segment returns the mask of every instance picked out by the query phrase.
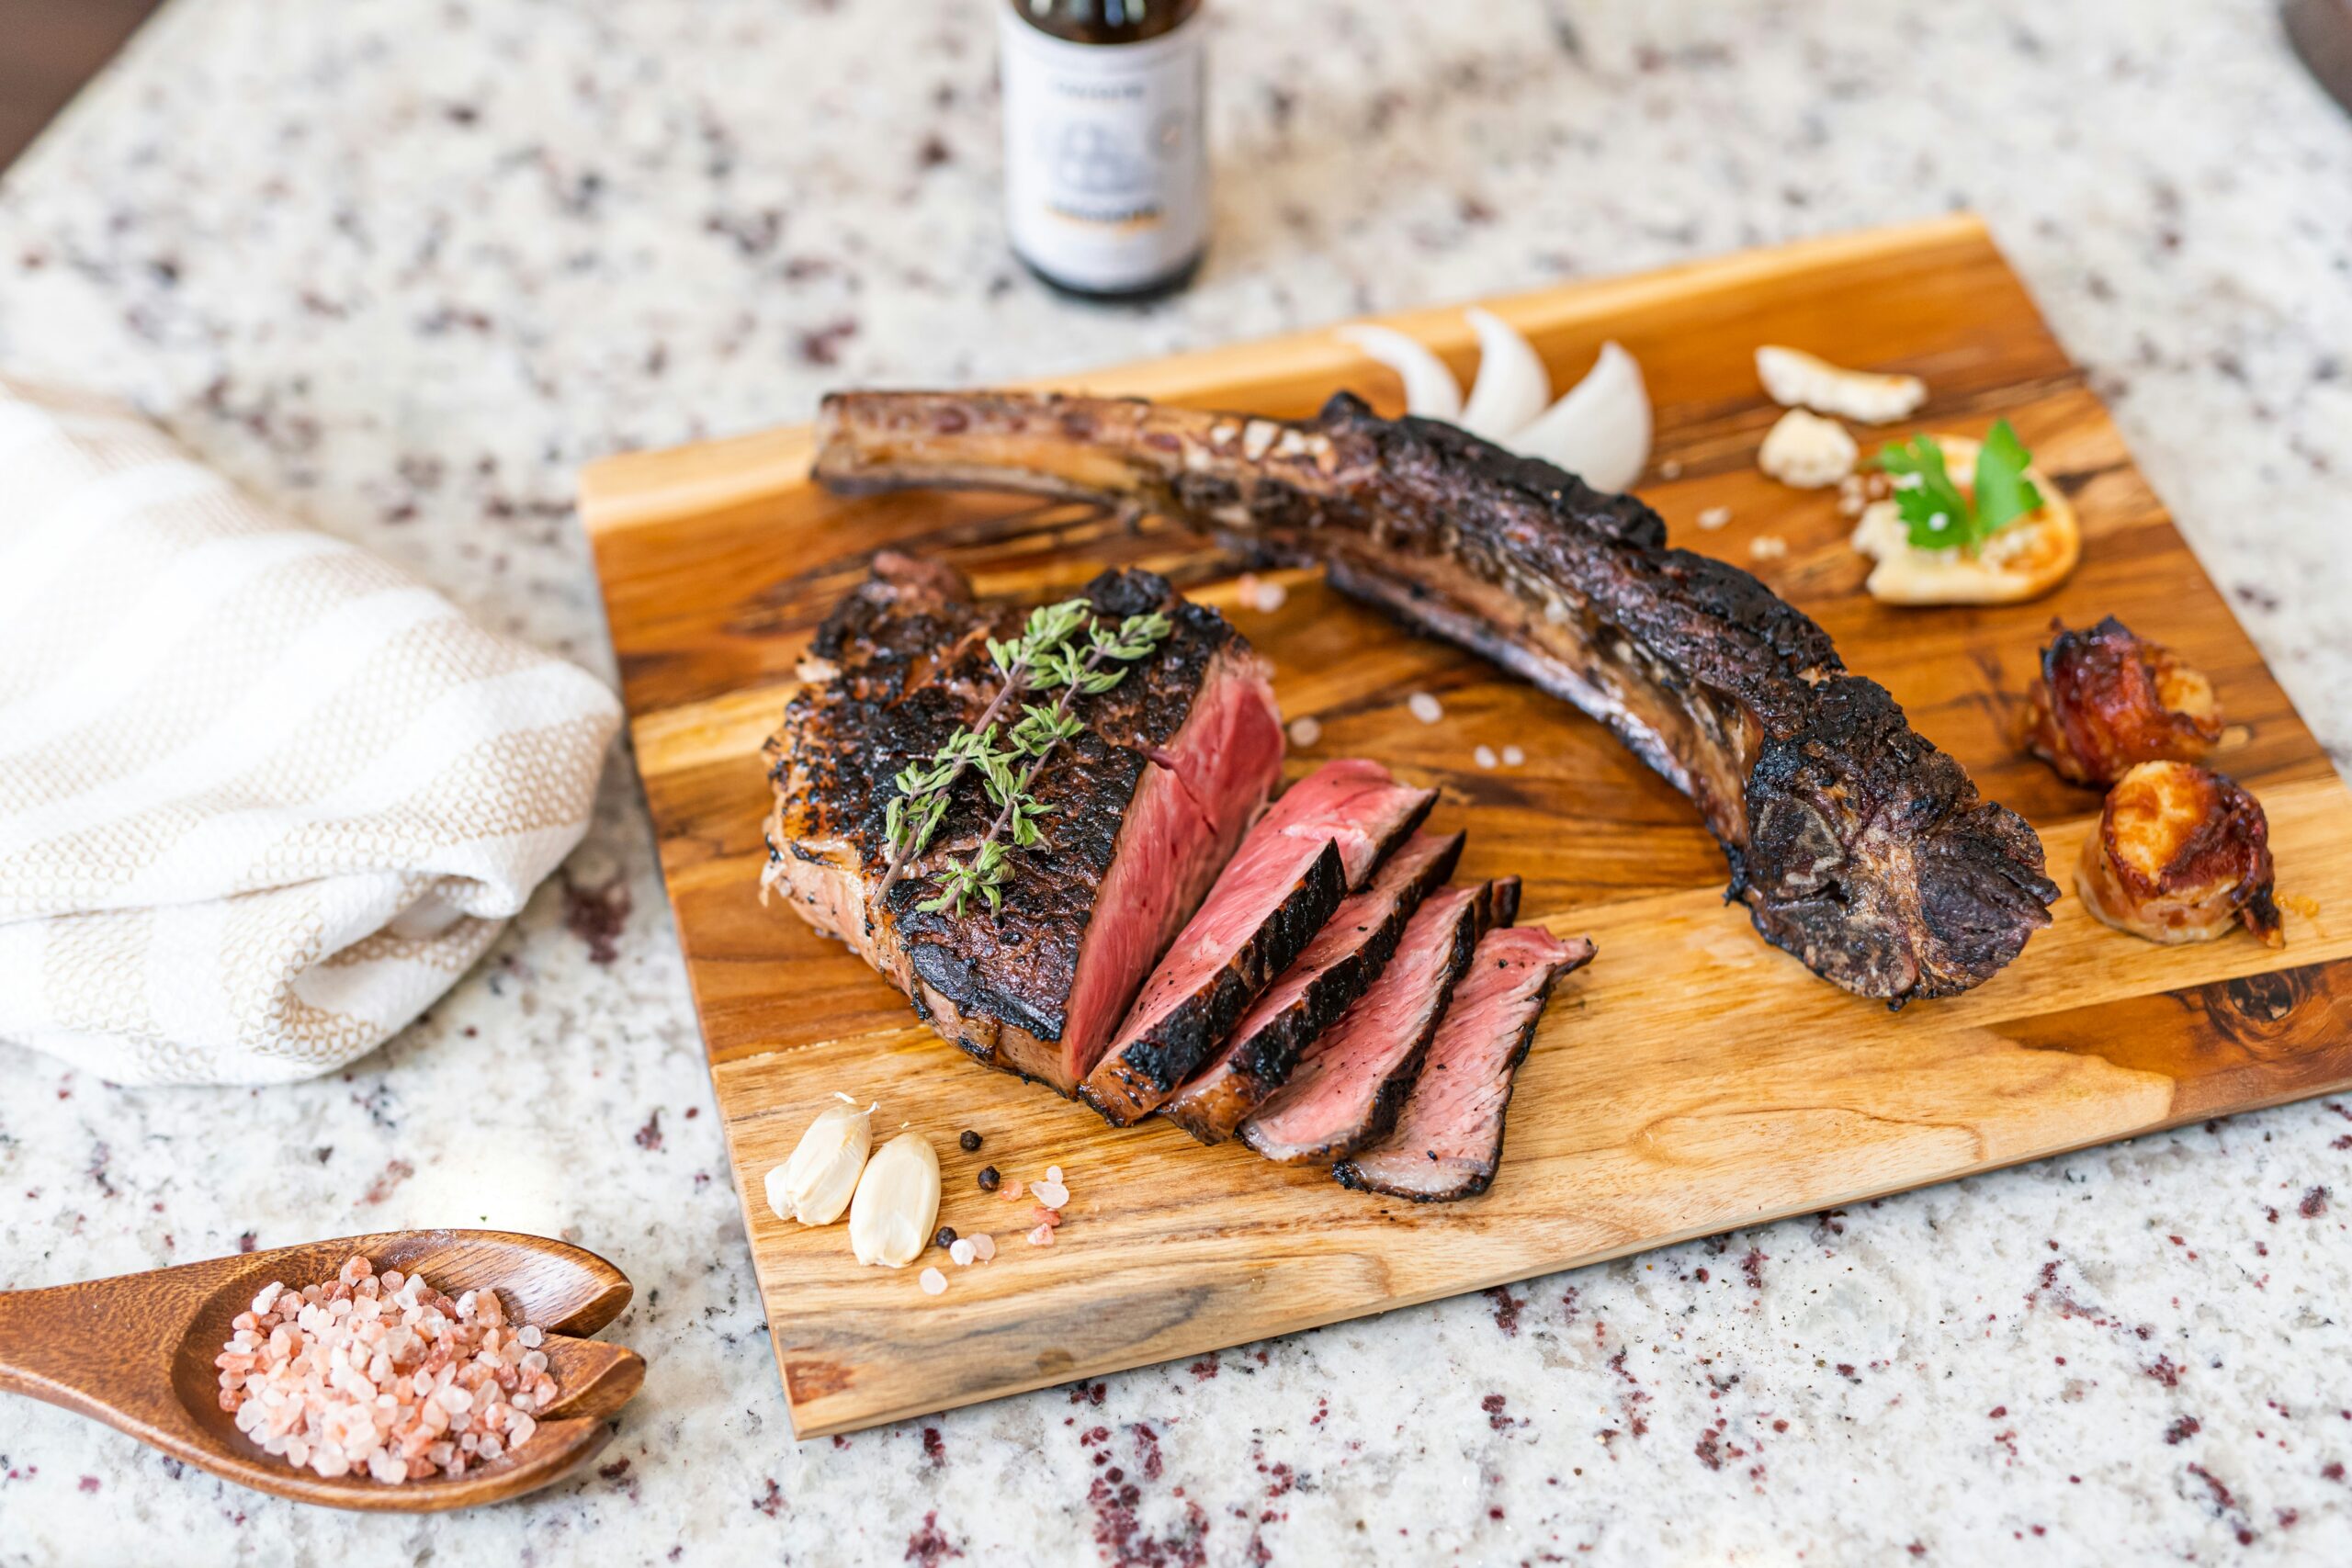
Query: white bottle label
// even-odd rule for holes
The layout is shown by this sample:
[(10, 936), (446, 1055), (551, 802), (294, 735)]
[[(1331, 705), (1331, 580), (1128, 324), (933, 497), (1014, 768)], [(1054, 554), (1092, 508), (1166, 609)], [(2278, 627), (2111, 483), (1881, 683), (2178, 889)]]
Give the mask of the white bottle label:
[(1209, 213), (1204, 115), (1204, 33), (1198, 14), (1170, 32), (1140, 43), (1112, 46), (1077, 44), (1050, 37), (1022, 20), (1012, 2), (1000, 6), (1001, 73), (1005, 118), (1008, 227), (1012, 245), (1029, 263), (1060, 281), (1084, 288), (1115, 290), (1145, 285), (1169, 274), (1198, 251), (1206, 239)]

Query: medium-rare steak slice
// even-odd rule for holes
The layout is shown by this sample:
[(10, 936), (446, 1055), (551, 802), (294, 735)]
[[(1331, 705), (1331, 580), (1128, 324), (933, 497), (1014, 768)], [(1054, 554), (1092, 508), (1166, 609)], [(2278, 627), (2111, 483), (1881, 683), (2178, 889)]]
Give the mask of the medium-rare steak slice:
[(1205, 1145), (1223, 1141), (1288, 1077), (1301, 1053), (1374, 981), (1389, 962), (1408, 922), (1425, 897), (1450, 875), (1461, 852), (1465, 834), (1439, 835), (1425, 830), (1417, 834), (1383, 863), (1368, 886), (1347, 898), (1300, 955), (1252, 1006), (1216, 1056), (1161, 1107), (1161, 1112)]
[(917, 908), (933, 897), (932, 873), (973, 848), (997, 813), (976, 769), (958, 781), (930, 847), (877, 898), (889, 860), (886, 821), (903, 764), (929, 760), (942, 743), (980, 716), (1001, 685), (986, 641), (1017, 633), (1023, 613), (976, 606), (965, 580), (948, 568), (887, 553), (820, 627), (781, 728), (764, 750), (775, 788), (766, 882), (816, 929), (842, 939), (911, 998), (920, 1016), (981, 1061), (1074, 1092), (1147, 976), (1225, 865), (1280, 776), (1283, 743), (1265, 663), (1216, 611), (1183, 601), (1152, 572), (1103, 573), (1083, 593), (1108, 621), (1157, 609), (1170, 619), (1170, 634), (1112, 690), (1083, 697), (1072, 712), (1088, 727), (1056, 751), (1034, 789), (1048, 807), (1043, 846), (1012, 852), (1001, 911), (975, 899), (966, 914)]
[(1375, 1142), (1389, 1130), (1421, 1068), (1422, 1061), (1477, 942), (1486, 932), (1516, 918), (1520, 882), (1515, 877), (1473, 886), (1442, 888), (1426, 898), (1406, 927), (1392, 960), (1363, 995), (1306, 1047), (1288, 1078), (1240, 1128), (1240, 1136), (1261, 1156), (1285, 1165), (1328, 1165)]
[(1693, 801), (1730, 861), (1732, 896), (1746, 901), (1758, 931), (1838, 986), (1892, 1002), (1954, 994), (1982, 983), (2016, 957), (2057, 896), (2035, 834), (2019, 817), (1981, 796), (1961, 766), (1914, 730), (1886, 690), (1847, 671), (1824, 630), (1744, 570), (1667, 545), (1663, 521), (1634, 497), (1598, 493), (1571, 475), (1427, 419), (1384, 420), (1343, 392), (1308, 421), (1255, 419), (1125, 400), (1028, 394), (856, 392), (828, 397), (820, 416), (818, 477), (852, 492), (911, 485), (985, 486), (1154, 510), (1275, 561), (1326, 564), (1334, 585), (1492, 660), (1590, 714)]
[(1478, 1195), (1489, 1186), (1500, 1157), (1506, 1112), (1517, 1071), (1532, 1041), (1555, 977), (1591, 960), (1593, 946), (1584, 938), (1563, 942), (1539, 927), (1504, 927), (1481, 937), (1430, 1045), (1419, 1074), (1389, 1135), (1333, 1168), (1341, 1184), (1420, 1201), (1443, 1201)]
[(1391, 848), (1412, 833), (1435, 800), (1434, 792), (1400, 785), (1379, 763), (1339, 759), (1296, 783), (1260, 820), (1136, 998), (1115, 1039), (1084, 1083), (1082, 1096), (1114, 1124), (1127, 1125), (1158, 1107), (1210, 1057), (1253, 1000), (1294, 962), (1351, 888), (1362, 886)]

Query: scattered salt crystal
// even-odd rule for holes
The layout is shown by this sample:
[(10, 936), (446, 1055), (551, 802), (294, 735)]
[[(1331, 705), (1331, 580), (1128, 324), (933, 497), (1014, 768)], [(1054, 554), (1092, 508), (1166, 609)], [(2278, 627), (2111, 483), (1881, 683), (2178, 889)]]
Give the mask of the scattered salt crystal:
[(1286, 599), (1286, 586), (1277, 581), (1265, 581), (1258, 585), (1254, 597), (1255, 607), (1262, 613), (1272, 613), (1281, 608)]
[(1063, 1173), (1057, 1165), (1048, 1166), (1046, 1175), (1046, 1179), (1050, 1182), (1060, 1184), (1063, 1180)]
[(975, 1255), (983, 1262), (992, 1259), (998, 1248), (992, 1235), (986, 1233), (981, 1233), (971, 1238)]
[(945, 1291), (947, 1283), (946, 1279), (943, 1272), (934, 1267), (927, 1267), (918, 1276), (921, 1290), (927, 1295), (937, 1296)]
[(1261, 581), (1254, 573), (1244, 573), (1237, 580), (1236, 588), (1238, 600), (1245, 604), (1255, 605)]
[(1717, 530), (1726, 525), (1732, 519), (1732, 510), (1722, 505), (1704, 509), (1697, 513), (1695, 521), (1700, 528), (1707, 530)]
[(1682, 474), (1684, 466), (1681, 461), (1675, 459), (1666, 459), (1657, 466), (1661, 478), (1670, 480), (1677, 479)]
[(1288, 727), (1288, 735), (1293, 745), (1303, 748), (1310, 748), (1319, 740), (1322, 731), (1320, 721), (1310, 716), (1303, 716), (1292, 720)]
[(1477, 766), (1483, 770), (1491, 770), (1497, 767), (1498, 761), (1498, 755), (1492, 747), (1481, 743), (1474, 751), (1474, 759)]
[(1049, 1224), (1042, 1223), (1025, 1235), (1029, 1245), (1036, 1247), (1049, 1247), (1055, 1245), (1055, 1227)]
[(1049, 1210), (1058, 1210), (1068, 1202), (1069, 1195), (1067, 1187), (1057, 1179), (1049, 1179), (1034, 1185), (1030, 1192), (1041, 1205)]
[(1020, 1199), (1024, 1190), (1024, 1185), (1019, 1179), (1008, 1179), (1002, 1181), (1000, 1190), (1001, 1196), (1009, 1200)]
[(1785, 558), (1788, 552), (1786, 541), (1779, 536), (1767, 535), (1758, 536), (1750, 542), (1750, 557), (1758, 560), (1777, 559)]
[(1502, 750), (1501, 759), (1505, 766), (1515, 768), (1523, 764), (1526, 759), (1523, 750), (1516, 745), (1508, 745)]
[(975, 1242), (968, 1238), (959, 1237), (949, 1248), (950, 1257), (957, 1266), (968, 1266), (974, 1259), (976, 1249)]
[(1408, 706), (1412, 716), (1426, 725), (1435, 725), (1442, 716), (1442, 707), (1438, 698), (1425, 692), (1416, 692), (1409, 697)]

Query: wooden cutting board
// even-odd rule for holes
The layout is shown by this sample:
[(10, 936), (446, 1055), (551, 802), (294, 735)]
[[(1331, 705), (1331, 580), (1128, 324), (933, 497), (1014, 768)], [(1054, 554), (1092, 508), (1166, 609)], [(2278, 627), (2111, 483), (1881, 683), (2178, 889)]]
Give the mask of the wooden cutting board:
[[(1640, 487), (1679, 542), (1745, 565), (1827, 627), (1851, 667), (1887, 684), (1919, 728), (2039, 828), (2066, 897), (2013, 966), (1969, 995), (1893, 1012), (1815, 979), (1724, 904), (1724, 862), (1686, 802), (1586, 717), (1470, 656), (1411, 635), (1300, 573), (1275, 611), (1243, 606), (1230, 559), (1159, 522), (1132, 531), (1082, 509), (962, 494), (836, 500), (807, 481), (808, 433), (791, 429), (599, 463), (581, 486), (650, 805), (796, 1432), (806, 1438), (1207, 1350), (2352, 1084), (2352, 799), (2143, 480), (2107, 415), (1976, 220), (1959, 217), (1493, 301), (1568, 385), (1612, 336), (1639, 357), (1657, 407), (1655, 466)], [(1107, 563), (1149, 565), (1227, 612), (1273, 660), (1284, 712), (1320, 718), (1320, 741), (1292, 755), (1293, 776), (1334, 755), (1366, 754), (1443, 792), (1432, 824), (1470, 830), (1461, 877), (1524, 876), (1523, 918), (1597, 941), (1598, 961), (1562, 985), (1521, 1078), (1500, 1175), (1483, 1199), (1431, 1209), (1342, 1190), (1320, 1172), (1272, 1167), (1236, 1144), (1206, 1149), (1163, 1123), (1114, 1132), (1081, 1107), (976, 1066), (914, 1022), (902, 998), (845, 952), (757, 897), (767, 787), (755, 752), (781, 711), (806, 635), (883, 545), (951, 558), (988, 593), (1033, 603), (1064, 595)], [(2270, 814), (2289, 943), (2275, 953), (2246, 937), (2166, 950), (2098, 926), (2071, 893), (2071, 867), (2099, 799), (2011, 752), (2005, 725), (2053, 614), (2079, 626), (2112, 612), (2211, 674), (2232, 720), (2217, 765), (2256, 790)], [(1926, 378), (1934, 393), (1917, 425), (1974, 435), (2006, 415), (2082, 514), (2085, 564), (2053, 598), (2007, 609), (1898, 610), (1871, 601), (1832, 491), (1789, 491), (1758, 473), (1754, 455), (1778, 412), (1758, 390), (1749, 353), (1768, 342)], [(911, 1122), (943, 1152), (945, 1224), (999, 1238), (994, 1263), (948, 1271), (946, 1293), (924, 1297), (915, 1273), (858, 1267), (841, 1228), (805, 1230), (771, 1215), (762, 1179), (835, 1090), (881, 1101), (876, 1135)], [(1343, 386), (1398, 412), (1398, 383), (1325, 330), (1063, 379), (1064, 388), (1298, 416)], [(979, 1193), (974, 1173), (985, 1163), (1028, 1180), (1057, 1163), (1073, 1194), (1057, 1246), (1024, 1246), (1029, 1205)], [(1469, 375), (1476, 348), (1458, 309), (1390, 317)], [(1524, 748), (1523, 767), (1480, 770), (1479, 746)], [(1406, 706), (1422, 690), (1441, 697), (1444, 717), (1425, 726)]]

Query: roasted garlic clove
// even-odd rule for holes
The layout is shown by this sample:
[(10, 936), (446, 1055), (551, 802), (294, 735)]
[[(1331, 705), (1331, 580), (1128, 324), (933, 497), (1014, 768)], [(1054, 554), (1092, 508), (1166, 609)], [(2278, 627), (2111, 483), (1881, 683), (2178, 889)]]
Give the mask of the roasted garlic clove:
[(802, 1135), (788, 1161), (769, 1170), (764, 1182), (768, 1203), (777, 1216), (811, 1225), (828, 1224), (838, 1219), (852, 1200), (871, 1148), (871, 1106), (861, 1109), (845, 1096), (836, 1096), (840, 1101), (821, 1111)]
[(854, 1252), (861, 1263), (902, 1268), (921, 1255), (934, 1234), (941, 1193), (940, 1165), (935, 1152), (923, 1134), (908, 1130), (881, 1147), (867, 1164), (850, 1207), (849, 1231)]

